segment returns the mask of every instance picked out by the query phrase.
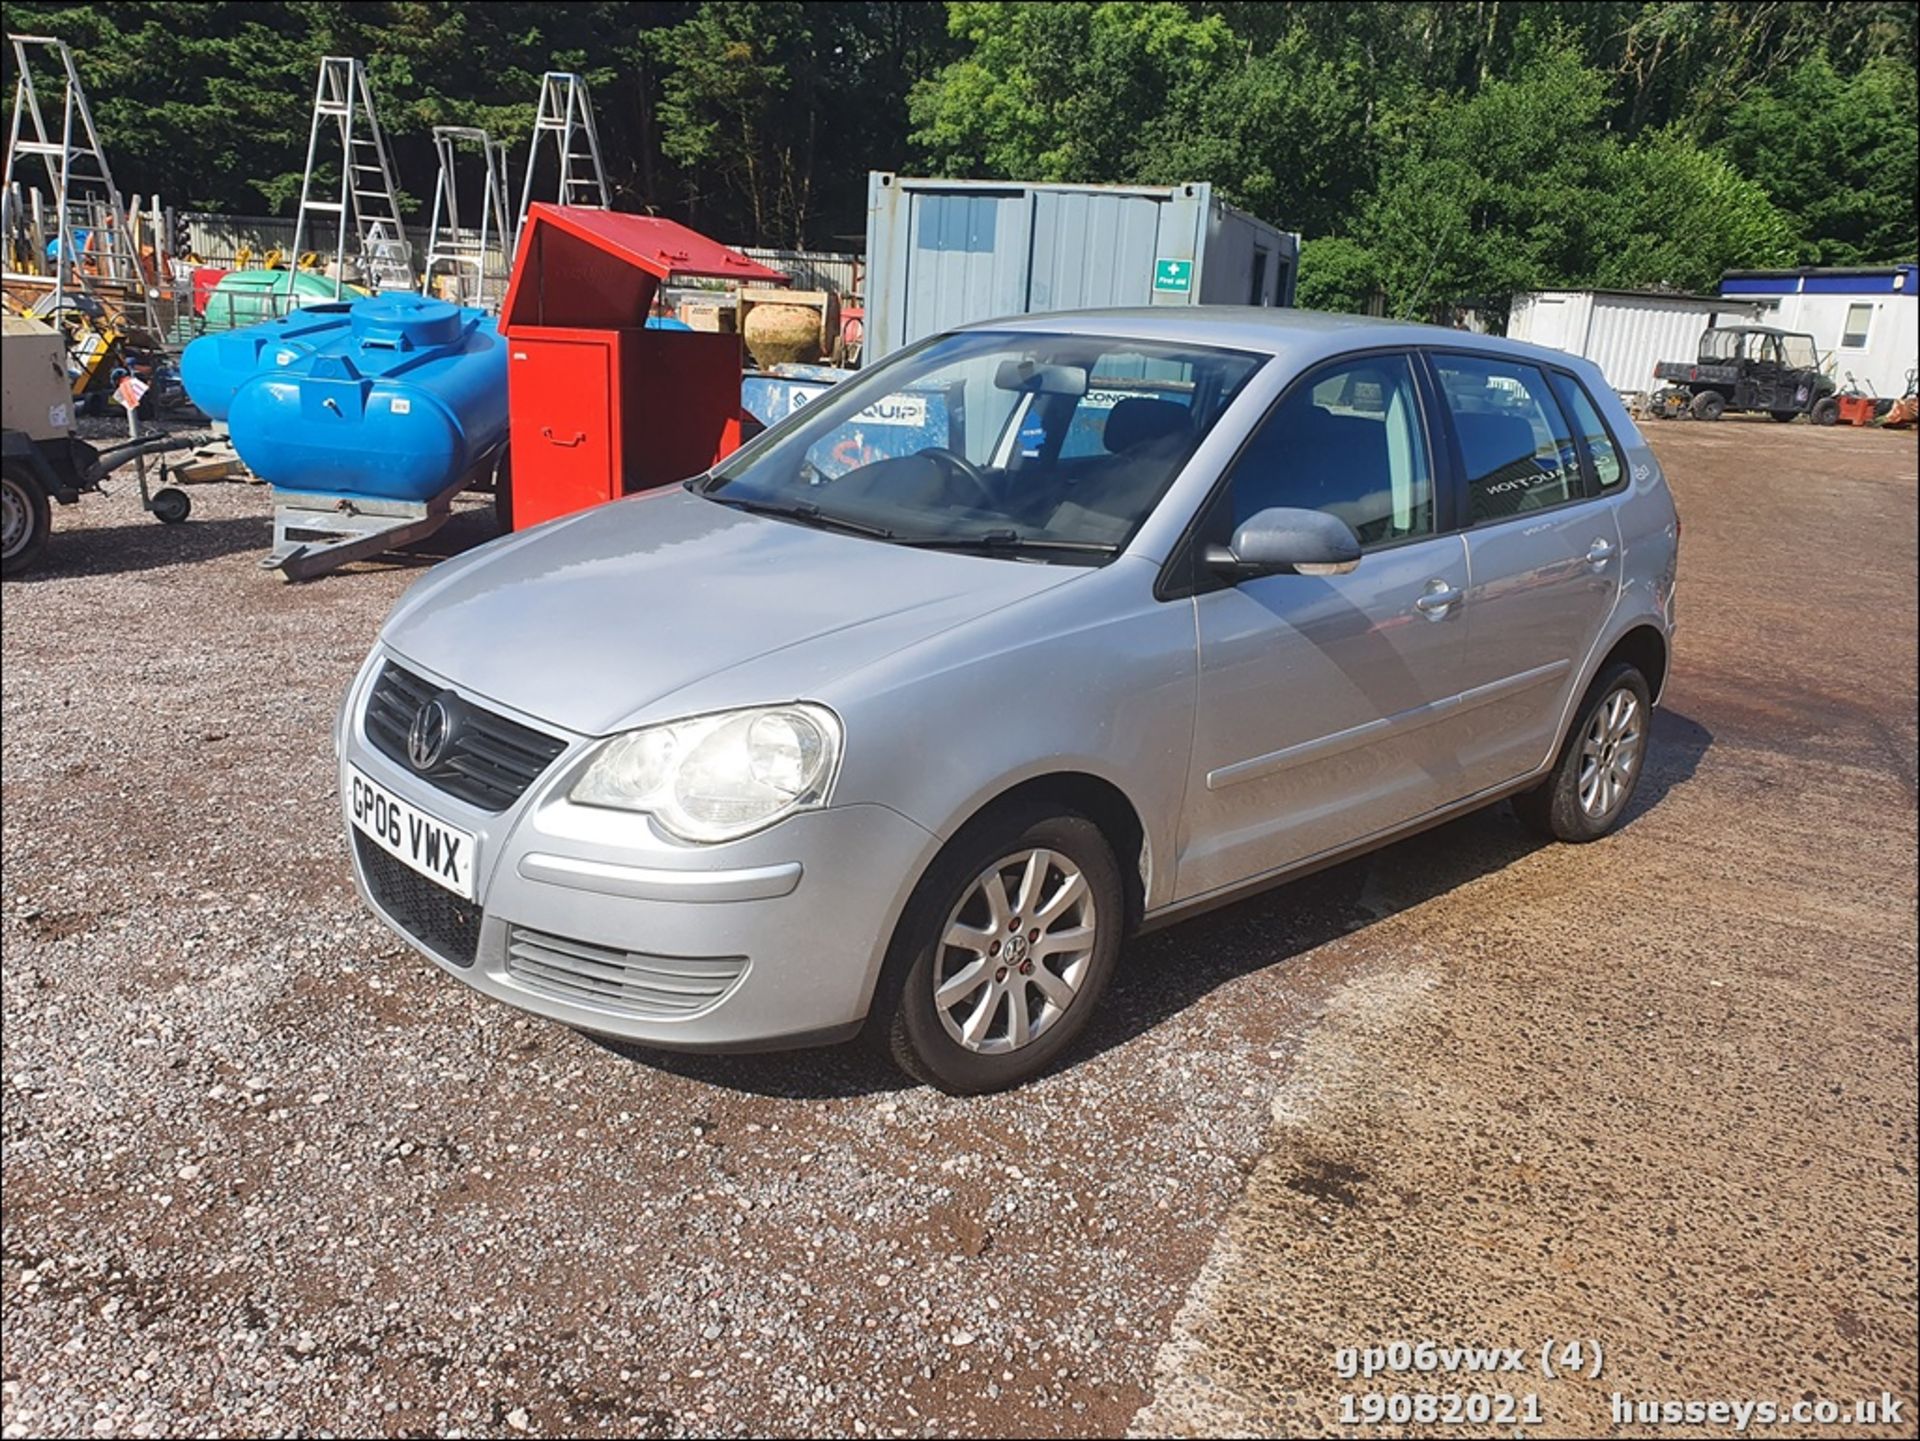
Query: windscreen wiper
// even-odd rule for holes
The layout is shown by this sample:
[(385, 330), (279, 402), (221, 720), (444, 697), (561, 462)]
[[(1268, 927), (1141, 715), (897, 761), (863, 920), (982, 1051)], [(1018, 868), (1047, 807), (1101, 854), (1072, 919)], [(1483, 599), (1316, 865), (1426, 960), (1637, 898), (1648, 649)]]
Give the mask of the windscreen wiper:
[(815, 527), (882, 539), (894, 539), (894, 531), (824, 511), (811, 501), (785, 505), (704, 493), (706, 497), (720, 504), (752, 514), (784, 519)]
[(1118, 553), (1121, 547), (1115, 543), (1069, 540), (1022, 536), (1010, 529), (998, 529), (966, 535), (903, 538), (898, 541), (900, 545), (929, 549), (1042, 550), (1078, 552), (1112, 555)]

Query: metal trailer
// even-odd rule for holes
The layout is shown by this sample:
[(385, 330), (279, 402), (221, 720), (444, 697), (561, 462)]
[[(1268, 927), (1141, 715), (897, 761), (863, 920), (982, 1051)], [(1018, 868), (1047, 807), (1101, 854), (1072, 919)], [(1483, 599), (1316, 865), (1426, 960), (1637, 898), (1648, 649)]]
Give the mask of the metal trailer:
[(1655, 387), (1654, 366), (1674, 356), (1693, 354), (1702, 332), (1715, 326), (1749, 323), (1758, 318), (1759, 306), (1725, 298), (1674, 293), (1593, 290), (1525, 292), (1514, 296), (1506, 332), (1509, 338), (1552, 347), (1588, 358), (1600, 367), (1610, 387), (1625, 396), (1650, 393)]
[(873, 171), (869, 177), (865, 295), (865, 357), (873, 359), (955, 325), (1013, 314), (1086, 307), (1208, 304), (1289, 306), (1294, 296), (1300, 238), (1224, 203), (1202, 182), (1163, 186), (1050, 185), (913, 178)]

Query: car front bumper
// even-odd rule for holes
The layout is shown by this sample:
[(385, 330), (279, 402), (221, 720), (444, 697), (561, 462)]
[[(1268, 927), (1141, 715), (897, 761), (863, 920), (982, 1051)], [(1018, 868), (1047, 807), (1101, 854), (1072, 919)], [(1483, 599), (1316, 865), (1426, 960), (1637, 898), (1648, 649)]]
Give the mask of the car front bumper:
[[(718, 845), (687, 845), (659, 835), (645, 816), (572, 805), (564, 794), (590, 741), (579, 737), (514, 806), (496, 815), (467, 806), (387, 757), (367, 740), (359, 719), (371, 666), (350, 696), (340, 729), (342, 814), (357, 886), (365, 903), (402, 938), (448, 973), (495, 1000), (581, 1029), (663, 1048), (698, 1050), (776, 1049), (843, 1040), (863, 1022), (900, 909), (939, 842), (927, 830), (884, 806), (860, 803), (795, 815), (753, 836)], [(414, 806), (475, 836), (475, 901), (464, 906), (355, 837), (345, 801), (354, 769)], [(421, 920), (417, 904), (452, 906), (477, 923), (466, 947), (444, 945)]]

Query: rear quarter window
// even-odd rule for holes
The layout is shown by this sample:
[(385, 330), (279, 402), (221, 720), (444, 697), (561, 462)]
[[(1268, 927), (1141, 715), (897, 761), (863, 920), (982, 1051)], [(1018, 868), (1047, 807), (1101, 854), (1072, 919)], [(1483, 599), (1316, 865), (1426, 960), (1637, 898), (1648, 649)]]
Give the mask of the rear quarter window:
[(1599, 486), (1604, 492), (1617, 486), (1625, 479), (1625, 469), (1618, 447), (1600, 416), (1597, 407), (1581, 383), (1569, 376), (1557, 372), (1552, 377), (1554, 389), (1572, 423), (1585, 440)]

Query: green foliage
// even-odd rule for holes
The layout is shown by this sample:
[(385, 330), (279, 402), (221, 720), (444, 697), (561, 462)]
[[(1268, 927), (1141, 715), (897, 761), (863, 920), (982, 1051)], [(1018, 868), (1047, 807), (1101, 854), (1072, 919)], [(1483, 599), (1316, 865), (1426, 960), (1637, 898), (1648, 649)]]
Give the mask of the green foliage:
[(867, 169), (915, 169), (980, 178), (1141, 183), (1210, 180), (1227, 199), (1308, 236), (1300, 289), (1306, 303), (1429, 315), (1466, 302), (1499, 307), (1513, 289), (1566, 285), (1714, 287), (1724, 267), (1911, 259), (1916, 251), (1916, 6), (1896, 0), (1585, 0), (1560, 6), (1509, 0), (1379, 4), (1350, 0), (1108, 0), (1091, 4), (798, 0), (647, 4), (365, 0), (83, 4), (9, 3), (8, 27), (73, 41), (121, 187), (185, 207), (289, 213), (297, 193), (317, 61), (325, 53), (366, 59), (402, 180), (418, 198), (430, 194), (434, 124), (480, 124), (515, 144), (515, 198), (542, 71), (576, 69), (589, 76), (617, 206), (673, 214), (731, 241), (846, 246), (863, 234)]
[(1920, 128), (1916, 124), (1916, 76), (1911, 60), (1875, 59), (1844, 79), (1826, 56), (1817, 54), (1800, 64), (1777, 88), (1755, 91), (1728, 116), (1725, 154), (1738, 169), (1777, 198), (1795, 215), (1807, 240), (1803, 255), (1810, 264), (1846, 265), (1913, 257), (1917, 243), (1913, 191), (1916, 153), (1920, 153)]

